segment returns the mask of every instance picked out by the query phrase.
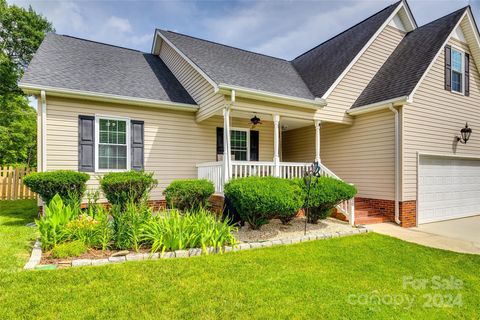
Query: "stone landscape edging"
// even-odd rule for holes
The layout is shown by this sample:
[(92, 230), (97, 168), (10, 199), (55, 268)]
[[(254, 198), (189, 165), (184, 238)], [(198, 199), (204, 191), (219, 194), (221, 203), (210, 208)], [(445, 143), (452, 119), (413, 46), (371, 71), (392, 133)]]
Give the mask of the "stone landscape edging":
[[(269, 247), (281, 245), (285, 245), (303, 242), (332, 238), (341, 237), (369, 232), (370, 230), (364, 227), (360, 227), (347, 231), (341, 231), (330, 233), (313, 233), (297, 237), (272, 240), (249, 242), (240, 243), (234, 246), (224, 246), (221, 250), (210, 247), (207, 248), (207, 253), (204, 253), (201, 248), (192, 248), (185, 250), (179, 250), (160, 253), (130, 253), (124, 256), (118, 256), (99, 259), (74, 259), (68, 264), (62, 264), (67, 267), (70, 266), (74, 267), (85, 266), (95, 266), (116, 263), (120, 263), (128, 261), (136, 261), (175, 258), (184, 258), (202, 255), (242, 251), (251, 249)], [(31, 270), (40, 265), (42, 255), (41, 244), (39, 240), (36, 240), (31, 256), (24, 269)]]

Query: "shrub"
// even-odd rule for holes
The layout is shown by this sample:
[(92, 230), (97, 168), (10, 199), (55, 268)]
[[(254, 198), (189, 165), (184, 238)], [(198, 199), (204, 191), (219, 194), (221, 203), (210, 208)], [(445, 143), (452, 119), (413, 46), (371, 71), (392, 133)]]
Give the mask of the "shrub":
[(299, 209), (302, 207), (304, 196), (301, 188), (296, 183), (291, 180), (271, 177), (246, 177), (248, 178), (234, 179), (225, 185), (225, 194), (231, 201), (233, 205), (242, 219), (250, 224), (253, 229), (258, 229), (264, 224), (268, 223), (269, 219), (277, 217), (285, 224), (294, 218)]
[(114, 172), (105, 174), (100, 180), (101, 188), (105, 196), (111, 204), (120, 205), (122, 209), (125, 209), (128, 202), (133, 201), (133, 203), (138, 204), (145, 198), (148, 197), (149, 192), (157, 185), (157, 180), (153, 178), (153, 173), (148, 173), (136, 171), (129, 171), (127, 172)]
[(190, 248), (202, 248), (202, 251), (208, 253), (207, 247), (212, 247), (219, 249), (226, 245), (234, 245), (236, 240), (232, 233), (235, 229), (226, 219), (222, 222), (218, 221), (212, 213), (202, 208), (194, 211), (187, 211), (183, 216), (175, 209), (159, 213), (159, 215), (147, 222), (144, 226), (142, 233), (142, 240), (150, 244), (152, 253), (159, 251), (172, 250), (180, 250)]
[(77, 257), (86, 252), (87, 248), (85, 244), (81, 241), (77, 240), (78, 241), (67, 242), (60, 244), (59, 244), (52, 249), (52, 257), (55, 258), (60, 258)]
[(114, 238), (116, 247), (120, 249), (133, 249), (138, 252), (141, 244), (141, 232), (143, 225), (149, 221), (152, 217), (152, 213), (151, 210), (146, 203), (136, 204), (131, 202), (126, 205), (126, 207), (123, 211), (119, 205), (115, 205), (112, 209), (112, 214), (114, 221), (114, 228), (115, 234)]
[(165, 189), (164, 193), (167, 203), (175, 208), (182, 210), (187, 210), (205, 208), (207, 207), (209, 198), (215, 191), (214, 185), (211, 181), (204, 179), (186, 179), (184, 180), (175, 180)]
[(82, 198), (86, 188), (86, 183), (90, 177), (88, 174), (69, 170), (57, 170), (59, 171), (30, 173), (24, 179), (24, 183), (29, 189), (38, 194), (47, 205), (49, 204), (53, 197), (57, 194), (65, 201), (67, 201), (73, 197), (78, 201)]
[(54, 247), (62, 241), (66, 240), (67, 236), (64, 229), (69, 222), (77, 216), (79, 212), (79, 208), (73, 208), (69, 205), (65, 205), (61, 198), (57, 193), (53, 198), (48, 205), (44, 207), (44, 214), (40, 219), (35, 221), (41, 236), (42, 248), (48, 250)]
[[(353, 198), (357, 192), (357, 189), (353, 186), (340, 180), (330, 177), (320, 177), (316, 178), (313, 178), (310, 189), (308, 203), (308, 223), (317, 223), (319, 219), (325, 219), (336, 205), (343, 201)], [(297, 181), (307, 194), (307, 189), (304, 182), (299, 179)]]

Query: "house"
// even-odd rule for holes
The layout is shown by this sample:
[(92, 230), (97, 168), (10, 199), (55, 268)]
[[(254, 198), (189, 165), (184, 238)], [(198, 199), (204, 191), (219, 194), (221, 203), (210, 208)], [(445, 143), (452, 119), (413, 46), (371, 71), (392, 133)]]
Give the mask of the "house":
[[(218, 194), (228, 179), (249, 175), (271, 175), (285, 177), (300, 177), (309, 163), (320, 160), (323, 174), (338, 177), (357, 186), (359, 192), (355, 202), (356, 224), (392, 220), (406, 227), (429, 222), (480, 214), (480, 139), (476, 133), (480, 125), (480, 80), (478, 68), (480, 64), (480, 37), (470, 7), (463, 8), (418, 28), (406, 1), (399, 1), (290, 61), (256, 53), (165, 30), (155, 30), (151, 54), (67, 36), (48, 34), (30, 64), (19, 85), (25, 92), (38, 96), (38, 170), (72, 169), (91, 173), (90, 187), (96, 187), (103, 172), (132, 169), (153, 171), (160, 184), (151, 194), (153, 200), (162, 201), (162, 191), (173, 179), (201, 177), (214, 181)], [(457, 140), (466, 123), (473, 131), (470, 141)], [(342, 212), (353, 220), (353, 208), (344, 207)]]

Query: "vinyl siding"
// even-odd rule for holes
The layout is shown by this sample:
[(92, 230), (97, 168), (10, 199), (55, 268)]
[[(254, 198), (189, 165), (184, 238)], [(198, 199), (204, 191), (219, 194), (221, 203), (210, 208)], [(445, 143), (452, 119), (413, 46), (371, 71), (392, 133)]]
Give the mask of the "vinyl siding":
[[(403, 200), (416, 200), (417, 170), (417, 152), (448, 155), (480, 157), (480, 140), (478, 132), (480, 125), (480, 76), (476, 65), (470, 55), (470, 96), (465, 96), (444, 90), (444, 52), (443, 47), (441, 53), (413, 96), (413, 103), (404, 107), (403, 150)], [(464, 127), (467, 120), (473, 131), (471, 138), (466, 145), (456, 143), (455, 137), (460, 135), (460, 129)], [(469, 53), (467, 45), (452, 39), (448, 43)]]
[[(143, 120), (145, 133), (145, 170), (154, 173), (159, 182), (159, 186), (152, 191), (151, 199), (161, 199), (163, 190), (172, 180), (182, 178), (197, 178), (196, 164), (205, 162), (216, 161), (216, 127), (223, 127), (223, 118), (216, 116), (210, 118), (201, 123), (196, 123), (194, 114), (185, 112), (162, 109), (123, 106), (105, 103), (47, 97), (47, 171), (63, 169), (78, 170), (78, 115), (99, 115), (127, 117), (134, 120)], [(262, 125), (256, 128), (260, 133), (260, 161), (273, 161), (273, 122), (264, 121)], [(248, 128), (248, 120), (234, 118), (231, 123), (232, 127)], [(93, 178), (89, 182), (89, 188), (94, 188), (98, 186), (98, 174), (91, 174)]]
[(326, 121), (352, 123), (352, 118), (345, 113), (351, 106), (365, 88), (369, 82), (401, 41), (405, 34), (405, 32), (388, 25), (384, 29), (348, 72), (341, 81), (327, 98), (328, 105), (322, 110), (318, 112), (319, 118)]
[[(389, 110), (384, 110), (355, 117), (352, 125), (346, 125), (331, 123), (322, 123), (321, 132), (321, 162), (346, 182), (352, 183), (358, 188), (360, 197), (394, 200), (394, 114)], [(289, 131), (283, 132), (283, 161), (313, 161), (315, 154), (315, 131), (313, 125)]]
[(172, 48), (167, 43), (163, 42), (161, 46), (160, 57), (175, 76), (185, 88), (200, 107), (200, 109), (197, 113), (197, 120), (199, 121), (204, 120), (223, 107), (225, 103), (224, 95), (219, 94), (215, 94), (213, 86)]

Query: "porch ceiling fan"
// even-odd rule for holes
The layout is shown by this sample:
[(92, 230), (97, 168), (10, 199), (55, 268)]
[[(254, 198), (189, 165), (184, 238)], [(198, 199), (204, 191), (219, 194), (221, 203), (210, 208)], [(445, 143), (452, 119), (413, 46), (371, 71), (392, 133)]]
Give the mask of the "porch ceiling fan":
[(262, 124), (261, 119), (257, 117), (257, 115), (254, 116), (254, 117), (250, 119), (251, 128), (253, 129), (254, 128), (258, 125), (261, 125)]

